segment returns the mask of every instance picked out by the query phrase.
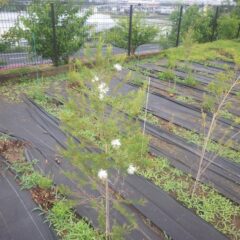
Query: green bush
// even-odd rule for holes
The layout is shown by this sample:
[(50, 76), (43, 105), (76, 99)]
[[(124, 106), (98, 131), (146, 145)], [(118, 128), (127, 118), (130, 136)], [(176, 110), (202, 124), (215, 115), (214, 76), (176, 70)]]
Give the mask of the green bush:
[(4, 53), (5, 52), (9, 49), (9, 45), (7, 43), (0, 40), (0, 53)]
[[(138, 46), (148, 43), (151, 43), (155, 38), (157, 35), (158, 31), (156, 27), (151, 25), (147, 25), (147, 24), (142, 14), (137, 13), (133, 15), (132, 24), (132, 39), (131, 54), (134, 54)], [(113, 30), (112, 28), (107, 34), (106, 32), (106, 40), (107, 42), (112, 44), (115, 46), (127, 49), (128, 47), (129, 25), (129, 18), (125, 19), (121, 19), (118, 23), (117, 28), (116, 26)]]
[(235, 17), (228, 14), (224, 14), (226, 15), (221, 16), (218, 21), (218, 38), (221, 39), (232, 39), (236, 38), (237, 33), (239, 24), (240, 23), (238, 19)]
[(14, 27), (10, 28), (8, 32), (2, 37), (7, 41), (14, 43), (19, 41), (19, 39), (26, 39), (29, 44), (35, 48), (37, 54), (42, 56), (45, 58), (50, 58), (56, 66), (60, 63), (68, 61), (68, 56), (72, 54), (83, 46), (85, 40), (88, 35), (88, 28), (85, 23), (91, 12), (89, 11), (81, 16), (78, 15), (80, 7), (76, 5), (71, 1), (63, 2), (60, 0), (53, 1), (55, 8), (56, 37), (56, 52), (53, 48), (53, 36), (51, 12), (51, 1), (45, 1), (35, 0), (28, 7), (28, 16), (19, 18)]

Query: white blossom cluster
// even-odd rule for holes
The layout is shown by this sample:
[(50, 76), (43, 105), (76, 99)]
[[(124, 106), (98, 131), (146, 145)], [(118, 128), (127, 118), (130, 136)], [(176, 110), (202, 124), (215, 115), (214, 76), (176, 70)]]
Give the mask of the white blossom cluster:
[(106, 83), (102, 82), (101, 82), (98, 87), (99, 93), (99, 99), (102, 100), (105, 96), (109, 90), (109, 88)]
[[(107, 170), (100, 169), (98, 173), (98, 177), (102, 180), (106, 180), (108, 176)], [(120, 139), (115, 139), (111, 141), (111, 146), (115, 149), (119, 149), (121, 147), (121, 143)], [(127, 170), (127, 172), (129, 175), (133, 175), (136, 172), (137, 168), (132, 164), (130, 164)]]
[(120, 71), (122, 71), (122, 66), (119, 64), (115, 64), (114, 66), (115, 70)]
[(99, 81), (99, 77), (95, 75), (93, 79), (92, 78), (92, 82), (98, 82)]
[[(98, 85), (99, 95), (100, 100), (102, 100), (105, 96), (109, 90), (109, 87), (106, 85), (107, 84), (102, 82)], [(101, 169), (98, 172), (98, 178), (102, 180), (106, 180), (108, 178), (108, 174), (107, 170)], [(111, 141), (111, 146), (116, 150), (120, 148), (121, 147), (121, 143), (120, 139), (115, 139)], [(127, 170), (127, 173), (131, 175), (132, 175), (136, 172), (137, 168), (132, 164), (130, 164)], [(122, 66), (119, 64), (115, 64), (114, 67), (115, 70), (118, 71), (122, 71)], [(95, 75), (91, 82), (98, 82), (99, 80), (100, 79), (96, 76)]]

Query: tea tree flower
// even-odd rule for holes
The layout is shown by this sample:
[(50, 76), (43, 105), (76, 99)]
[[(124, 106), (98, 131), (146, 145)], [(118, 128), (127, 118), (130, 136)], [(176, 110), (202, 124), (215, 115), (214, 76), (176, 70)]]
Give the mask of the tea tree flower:
[(95, 75), (93, 79), (92, 78), (92, 82), (98, 82), (99, 81), (99, 77)]
[(127, 170), (128, 174), (133, 175), (136, 171), (137, 170), (136, 167), (135, 167), (131, 164), (130, 164)]
[(99, 84), (98, 88), (100, 93), (102, 93), (106, 94), (109, 90), (108, 85), (107, 87), (106, 83), (103, 82)]
[(119, 139), (115, 139), (111, 141), (111, 144), (114, 149), (119, 149), (121, 145), (121, 143)]
[(108, 175), (107, 171), (102, 169), (101, 168), (98, 172), (98, 177), (102, 180), (103, 180), (107, 179)]
[(119, 64), (115, 64), (114, 67), (117, 71), (122, 71), (122, 66)]
[(98, 87), (99, 93), (99, 98), (101, 101), (109, 90), (109, 87), (105, 84), (107, 83), (102, 83), (104, 82), (100, 83)]

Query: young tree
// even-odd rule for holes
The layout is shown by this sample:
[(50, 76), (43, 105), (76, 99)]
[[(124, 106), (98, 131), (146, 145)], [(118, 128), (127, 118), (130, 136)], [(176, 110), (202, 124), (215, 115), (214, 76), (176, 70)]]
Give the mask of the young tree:
[(14, 27), (13, 27), (5, 34), (4, 38), (10, 41), (14, 42), (25, 38), (32, 47), (34, 45), (37, 54), (42, 56), (45, 58), (50, 58), (56, 66), (57, 65), (62, 62), (67, 62), (69, 56), (83, 45), (84, 41), (88, 34), (85, 23), (91, 12), (86, 12), (83, 16), (79, 16), (79, 6), (74, 5), (71, 1), (63, 2), (60, 0), (54, 0), (55, 19), (56, 33), (56, 45), (54, 49), (53, 44), (53, 32), (52, 15), (50, 1), (44, 1), (36, 0), (27, 8), (28, 15), (20, 18)]
[[(207, 89), (209, 93), (204, 96), (202, 111), (203, 140), (201, 152), (195, 184), (194, 185), (192, 194), (196, 194), (195, 193), (197, 189), (198, 183), (208, 167), (216, 160), (217, 153), (209, 158), (208, 162), (204, 161), (207, 151), (208, 144), (212, 141), (212, 134), (220, 128), (222, 127), (217, 124), (218, 119), (220, 118), (223, 111), (228, 111), (232, 104), (233, 99), (238, 99), (240, 82), (239, 67), (239, 58), (238, 56), (234, 59), (236, 64), (235, 71), (229, 69), (225, 72), (221, 72), (216, 75), (216, 80), (209, 83)], [(223, 134), (222, 138), (219, 139), (219, 141), (222, 145), (224, 150), (225, 145), (227, 148), (233, 144), (232, 139), (240, 134), (240, 130), (229, 137), (228, 131), (231, 127), (228, 128)], [(207, 122), (207, 115), (206, 110), (212, 113), (211, 119)], [(238, 92), (235, 97), (231, 95), (234, 90)]]
[[(143, 134), (140, 124), (136, 118), (141, 111), (145, 100), (145, 87), (133, 92), (120, 94), (123, 82), (112, 79), (122, 70), (121, 64), (114, 64), (115, 60), (112, 57), (109, 50), (105, 56), (102, 55), (101, 43), (100, 42), (96, 55), (96, 59), (93, 64), (86, 66), (79, 62), (76, 63), (74, 70), (70, 74), (70, 81), (69, 99), (61, 115), (63, 126), (69, 137), (67, 144), (67, 148), (64, 152), (65, 157), (70, 160), (75, 167), (82, 173), (80, 174), (74, 174), (70, 173), (69, 177), (73, 177), (79, 184), (80, 189), (84, 189), (86, 185), (98, 190), (100, 195), (97, 199), (95, 196), (85, 192), (79, 196), (79, 202), (89, 202), (96, 209), (98, 213), (101, 230), (105, 229), (106, 239), (125, 239), (124, 234), (136, 226), (136, 224), (132, 217), (120, 203), (126, 203), (115, 188), (116, 185), (123, 187), (119, 192), (124, 191), (124, 176), (127, 174), (134, 174), (137, 168), (146, 164), (145, 157), (147, 153), (148, 145), (148, 139)], [(126, 219), (129, 224), (124, 226), (119, 226), (114, 223), (114, 219), (110, 219), (112, 208), (117, 209)], [(73, 138), (72, 136), (77, 137), (80, 141), (80, 143)], [(131, 76), (127, 75), (126, 80)]]
[[(144, 19), (143, 15), (139, 13), (137, 13), (133, 15), (132, 22), (132, 29), (131, 54), (134, 54), (138, 46), (142, 45), (143, 44), (149, 43), (154, 40), (157, 35), (158, 31), (156, 27), (152, 25), (148, 25)], [(107, 41), (115, 46), (127, 49), (128, 48), (129, 26), (129, 18), (124, 19), (120, 20), (115, 28), (106, 33), (106, 39)]]
[(235, 14), (232, 14), (226, 13), (219, 18), (218, 23), (218, 38), (221, 39), (232, 39), (236, 38), (237, 33), (239, 24), (240, 24), (240, 18), (239, 20)]
[[(206, 13), (198, 7), (200, 6), (193, 5), (193, 6), (188, 7), (184, 13), (182, 18), (181, 31), (181, 38), (183, 38), (187, 32), (191, 29), (193, 29), (193, 37), (194, 41), (199, 42), (206, 42), (210, 41), (212, 30), (211, 26), (213, 13), (211, 9), (207, 9)], [(175, 11), (170, 17), (170, 18), (172, 22), (172, 32), (171, 30), (170, 38), (172, 38), (176, 39), (177, 27), (178, 20), (179, 16), (179, 11)]]

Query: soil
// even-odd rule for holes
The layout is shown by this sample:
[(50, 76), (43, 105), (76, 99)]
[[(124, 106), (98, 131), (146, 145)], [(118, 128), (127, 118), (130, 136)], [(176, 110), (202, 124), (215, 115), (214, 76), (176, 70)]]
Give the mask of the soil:
[(8, 139), (10, 140), (4, 140), (0, 141), (0, 155), (1, 155), (11, 163), (18, 161), (22, 161), (23, 151), (24, 151), (24, 147), (26, 144), (18, 140), (12, 140)]
[(34, 201), (39, 205), (45, 210), (47, 210), (51, 208), (56, 200), (56, 195), (53, 189), (44, 189), (37, 187), (30, 189), (30, 192)]
[[(10, 164), (16, 162), (20, 162), (24, 161), (23, 156), (24, 146), (25, 148), (26, 144), (18, 140), (9, 139), (5, 139), (1, 141), (0, 142), (0, 155), (2, 155)], [(30, 192), (33, 200), (45, 210), (47, 210), (51, 208), (56, 199), (56, 195), (54, 189), (44, 189), (37, 187), (30, 189)]]

